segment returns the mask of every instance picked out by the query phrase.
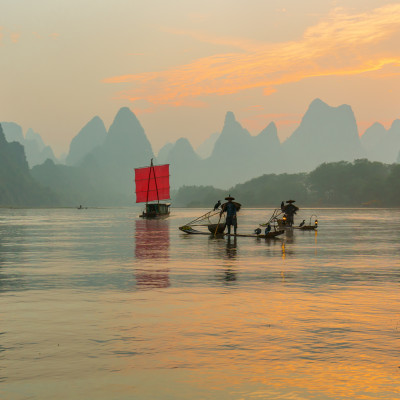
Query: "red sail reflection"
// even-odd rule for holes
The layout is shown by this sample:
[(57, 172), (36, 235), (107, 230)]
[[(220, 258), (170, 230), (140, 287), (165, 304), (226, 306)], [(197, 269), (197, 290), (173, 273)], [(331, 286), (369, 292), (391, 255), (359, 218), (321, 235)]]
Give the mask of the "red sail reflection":
[(169, 269), (166, 267), (169, 259), (169, 222), (166, 220), (145, 220), (136, 220), (135, 247), (135, 255), (137, 260), (142, 261), (138, 263), (139, 268), (136, 268), (135, 276), (138, 288), (144, 289), (165, 288), (170, 286), (169, 277)]

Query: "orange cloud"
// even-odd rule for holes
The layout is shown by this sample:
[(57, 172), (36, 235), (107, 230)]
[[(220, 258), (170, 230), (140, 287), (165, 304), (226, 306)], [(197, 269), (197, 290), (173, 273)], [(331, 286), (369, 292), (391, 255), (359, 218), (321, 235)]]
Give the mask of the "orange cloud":
[[(197, 40), (228, 45), (239, 48), (241, 52), (214, 55), (196, 60), (191, 63), (169, 70), (111, 77), (103, 80), (107, 83), (133, 83), (134, 87), (121, 93), (122, 97), (144, 99), (155, 105), (164, 104), (179, 106), (192, 103), (194, 98), (216, 95), (227, 95), (250, 89), (258, 88), (263, 90), (264, 96), (273, 93), (279, 85), (296, 82), (306, 78), (325, 76), (356, 75), (367, 72), (378, 71), (389, 65), (400, 65), (400, 52), (397, 48), (389, 53), (380, 46), (400, 32), (400, 4), (392, 4), (374, 10), (370, 12), (352, 15), (346, 13), (341, 9), (336, 9), (324, 20), (306, 30), (301, 40), (275, 44), (267, 44), (224, 38), (212, 38), (204, 34), (188, 33)], [(179, 34), (184, 32), (174, 31)]]
[(11, 40), (13, 43), (17, 43), (18, 42), (21, 35), (22, 34), (15, 32), (17, 33), (11, 33), (10, 38), (11, 36)]

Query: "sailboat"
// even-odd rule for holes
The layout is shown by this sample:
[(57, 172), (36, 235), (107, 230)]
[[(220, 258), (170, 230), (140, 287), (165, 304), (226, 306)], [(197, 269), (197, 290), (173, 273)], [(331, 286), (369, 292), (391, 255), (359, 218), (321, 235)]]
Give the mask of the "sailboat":
[(135, 170), (136, 198), (136, 203), (145, 203), (145, 209), (139, 217), (146, 218), (164, 218), (169, 216), (170, 212), (169, 208), (171, 204), (169, 203), (160, 203), (160, 200), (165, 200), (170, 199), (169, 168), (169, 164), (159, 165), (153, 165), (153, 159), (151, 159), (151, 163), (149, 167), (137, 168)]

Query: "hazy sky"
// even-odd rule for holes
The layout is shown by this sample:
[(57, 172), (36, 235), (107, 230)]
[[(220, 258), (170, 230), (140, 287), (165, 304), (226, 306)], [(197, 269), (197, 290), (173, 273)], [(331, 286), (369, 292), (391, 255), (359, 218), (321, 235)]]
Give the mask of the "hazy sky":
[(233, 111), (238, 119), (254, 136), (273, 120), (276, 124), (282, 141), (293, 132), (311, 101), (317, 96), (334, 107), (344, 103), (352, 105), (361, 133), (376, 120), (388, 127), (393, 120), (400, 117), (400, 2), (380, 0), (204, 0), (200, 1), (156, 0), (0, 0), (0, 121), (15, 121), (26, 131), (31, 126), (58, 153), (68, 150), (71, 138), (95, 115), (100, 116), (108, 128), (120, 106), (128, 106), (138, 116), (156, 152), (166, 142), (187, 136), (195, 147), (212, 133), (221, 130), (226, 111)]

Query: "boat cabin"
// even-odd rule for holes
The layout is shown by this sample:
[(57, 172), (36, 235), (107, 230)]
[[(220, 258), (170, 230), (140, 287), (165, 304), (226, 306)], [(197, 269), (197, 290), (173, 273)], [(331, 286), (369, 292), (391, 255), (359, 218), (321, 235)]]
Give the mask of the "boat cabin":
[(170, 204), (168, 203), (147, 203), (142, 215), (140, 216), (147, 218), (154, 218), (159, 217), (168, 216), (170, 212), (169, 210)]

